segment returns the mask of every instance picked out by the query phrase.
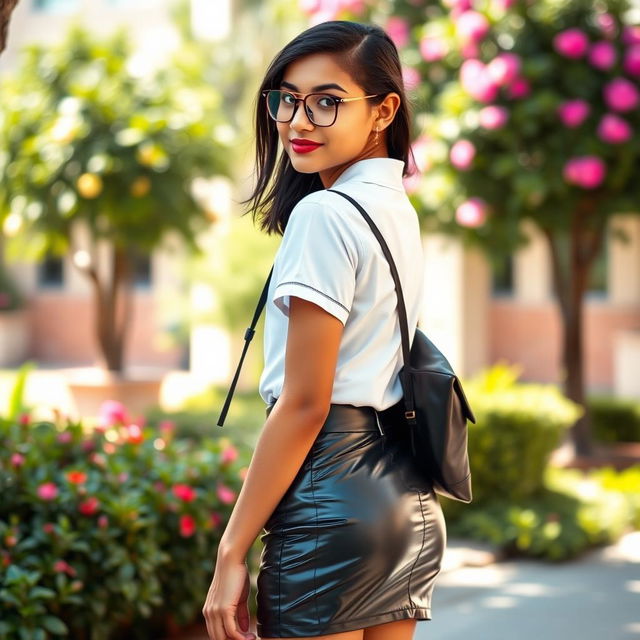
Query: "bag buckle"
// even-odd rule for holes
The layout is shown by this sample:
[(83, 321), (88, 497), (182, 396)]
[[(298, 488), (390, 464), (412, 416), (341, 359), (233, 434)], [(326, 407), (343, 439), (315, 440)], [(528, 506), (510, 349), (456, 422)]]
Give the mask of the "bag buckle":
[(405, 411), (405, 416), (408, 420), (413, 419), (415, 419), (415, 411), (413, 410), (411, 411)]

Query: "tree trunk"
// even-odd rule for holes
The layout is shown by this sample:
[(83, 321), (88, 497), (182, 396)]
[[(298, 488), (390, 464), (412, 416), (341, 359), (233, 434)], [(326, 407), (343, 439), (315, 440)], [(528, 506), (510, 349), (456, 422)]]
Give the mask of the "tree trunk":
[(583, 320), (584, 295), (587, 289), (589, 276), (594, 261), (602, 247), (606, 228), (606, 217), (598, 215), (599, 198), (591, 196), (582, 200), (572, 213), (568, 239), (569, 243), (568, 256), (563, 256), (555, 231), (547, 228), (543, 229), (548, 241), (551, 254), (554, 292), (561, 311), (563, 340), (562, 349), (562, 379), (565, 396), (583, 407), (586, 413), (572, 425), (571, 433), (576, 455), (590, 456), (593, 451), (591, 432), (591, 418), (586, 405), (584, 377)]
[(126, 338), (132, 317), (132, 261), (125, 248), (113, 247), (112, 252), (112, 266), (110, 276), (102, 280), (94, 268), (89, 270), (94, 292), (95, 333), (100, 351), (101, 366), (110, 371), (124, 373), (124, 350)]
[(14, 9), (17, 4), (18, 0), (0, 0), (0, 54), (6, 47), (8, 36), (8, 29), (11, 15)]

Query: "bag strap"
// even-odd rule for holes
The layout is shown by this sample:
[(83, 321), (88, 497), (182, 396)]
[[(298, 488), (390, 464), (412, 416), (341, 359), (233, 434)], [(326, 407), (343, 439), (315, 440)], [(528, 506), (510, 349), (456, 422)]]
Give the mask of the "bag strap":
[(403, 358), (404, 366), (401, 372), (405, 377), (405, 383), (403, 387), (405, 391), (405, 416), (410, 424), (415, 424), (416, 420), (415, 415), (415, 404), (413, 394), (413, 387), (409, 379), (410, 348), (407, 316), (402, 289), (396, 266), (386, 241), (373, 221), (363, 207), (354, 199), (350, 196), (340, 191), (332, 189), (327, 190), (340, 195), (353, 204), (366, 220), (381, 246), (384, 254), (389, 264), (392, 276), (394, 280), (397, 295), (401, 337)]
[[(384, 254), (389, 264), (396, 289), (398, 304), (403, 358), (404, 366), (400, 373), (406, 378), (403, 385), (405, 405), (405, 417), (410, 424), (416, 423), (413, 387), (410, 382), (408, 369), (410, 351), (407, 315), (400, 281), (394, 261), (386, 242), (377, 227), (363, 207), (349, 195), (333, 189), (327, 190), (342, 196), (352, 203), (363, 216), (371, 228), (374, 234), (380, 243)], [(273, 264), (264, 286), (254, 313), (250, 327), (246, 329), (244, 337), (245, 342), (239, 362), (222, 410), (216, 425), (222, 427), (226, 418), (248, 347), (255, 333), (255, 327), (266, 303), (269, 286), (274, 269)]]
[(273, 272), (273, 264), (272, 266), (269, 275), (264, 286), (254, 313), (250, 327), (246, 329), (244, 338), (245, 342), (239, 363), (237, 368), (220, 416), (217, 422), (218, 426), (222, 427), (228, 411), (230, 404), (239, 376), (240, 371), (250, 342), (255, 334), (255, 327), (266, 303), (269, 286)]

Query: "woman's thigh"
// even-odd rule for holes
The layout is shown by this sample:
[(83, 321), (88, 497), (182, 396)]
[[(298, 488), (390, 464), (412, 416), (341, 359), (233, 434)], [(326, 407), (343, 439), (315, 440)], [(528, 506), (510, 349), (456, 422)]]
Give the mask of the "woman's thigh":
[[(288, 640), (363, 640), (363, 629), (334, 634), (331, 634), (319, 636), (307, 637), (292, 638)], [(281, 640), (276, 638), (260, 637), (260, 640)]]
[(363, 640), (412, 640), (414, 635), (415, 629), (417, 623), (417, 619), (403, 619), (369, 627), (364, 629)]

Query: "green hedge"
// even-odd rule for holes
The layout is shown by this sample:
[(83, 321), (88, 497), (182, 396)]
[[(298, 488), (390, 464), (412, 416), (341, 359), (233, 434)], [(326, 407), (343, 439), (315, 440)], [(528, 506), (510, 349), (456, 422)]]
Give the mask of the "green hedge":
[(588, 473), (572, 470), (549, 468), (545, 471), (545, 489), (514, 504), (501, 499), (479, 505), (470, 505), (452, 521), (448, 521), (448, 534), (491, 542), (499, 547), (505, 556), (527, 556), (553, 561), (562, 561), (574, 558), (590, 548), (614, 542), (626, 531), (640, 528), (640, 464), (621, 472), (608, 468)]
[(542, 488), (544, 472), (552, 452), (559, 444), (564, 433), (575, 421), (582, 411), (579, 406), (565, 398), (556, 386), (537, 384), (516, 384), (517, 370), (498, 364), (483, 373), (478, 377), (465, 383), (465, 391), (477, 420), (476, 424), (468, 422), (469, 430), (468, 450), (472, 475), (473, 499), (475, 503), (501, 498), (515, 503), (534, 494)]
[(599, 441), (607, 443), (624, 442), (640, 442), (640, 400), (624, 399), (602, 395), (592, 395), (587, 400), (592, 419), (593, 431), (594, 438)]
[(228, 438), (202, 438), (195, 448), (192, 442), (174, 437), (172, 423), (138, 426), (118, 417), (117, 411), (111, 413), (110, 424), (31, 422), (25, 414), (16, 420), (0, 420), (0, 496), (0, 639), (40, 640), (65, 633), (77, 640), (131, 637), (155, 639), (160, 636), (169, 615), (179, 624), (191, 621), (198, 616), (211, 579), (220, 536), (226, 525), (251, 453), (247, 447), (234, 445)]

